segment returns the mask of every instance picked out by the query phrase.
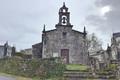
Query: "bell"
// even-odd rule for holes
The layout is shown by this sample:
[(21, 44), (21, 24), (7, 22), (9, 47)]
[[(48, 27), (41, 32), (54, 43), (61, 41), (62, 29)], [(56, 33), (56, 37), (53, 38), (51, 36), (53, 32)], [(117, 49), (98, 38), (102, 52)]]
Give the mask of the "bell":
[(67, 23), (66, 22), (66, 18), (64, 16), (63, 18), (63, 24)]
[(64, 19), (63, 22), (64, 25), (66, 23)]

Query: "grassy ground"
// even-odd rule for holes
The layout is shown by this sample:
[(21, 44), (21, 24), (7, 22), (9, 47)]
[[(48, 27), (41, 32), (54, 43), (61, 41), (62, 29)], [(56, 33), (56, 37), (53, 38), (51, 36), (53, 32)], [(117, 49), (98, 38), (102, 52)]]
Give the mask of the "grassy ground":
[(89, 68), (88, 67), (84, 65), (78, 64), (67, 64), (66, 67), (67, 70), (74, 70), (85, 71)]

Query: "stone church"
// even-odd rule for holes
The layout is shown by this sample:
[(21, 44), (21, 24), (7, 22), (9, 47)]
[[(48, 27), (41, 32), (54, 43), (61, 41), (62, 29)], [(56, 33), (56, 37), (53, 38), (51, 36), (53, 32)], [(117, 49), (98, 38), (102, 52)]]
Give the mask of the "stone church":
[(85, 26), (83, 31), (84, 32), (82, 32), (75, 30), (71, 29), (73, 28), (73, 25), (71, 25), (70, 20), (70, 11), (69, 13), (67, 6), (66, 8), (65, 2), (62, 7), (59, 10), (59, 20), (58, 24), (55, 25), (55, 29), (47, 31), (46, 32), (45, 26), (44, 24), (44, 28), (42, 34), (42, 42), (34, 45), (32, 46), (33, 50), (33, 56), (36, 58), (46, 58), (55, 57), (59, 57), (64, 61), (62, 62), (69, 64), (67, 63), (78, 64), (88, 64), (88, 53), (86, 41), (86, 37), (87, 33), (86, 34)]

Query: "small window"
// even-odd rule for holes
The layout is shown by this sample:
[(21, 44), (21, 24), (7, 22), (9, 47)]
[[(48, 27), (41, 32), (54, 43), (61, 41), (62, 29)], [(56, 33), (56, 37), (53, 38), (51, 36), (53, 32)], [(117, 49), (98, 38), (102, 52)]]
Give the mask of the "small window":
[(63, 32), (63, 38), (65, 38), (67, 34), (67, 32)]
[(63, 12), (66, 12), (65, 8), (64, 10), (63, 8)]

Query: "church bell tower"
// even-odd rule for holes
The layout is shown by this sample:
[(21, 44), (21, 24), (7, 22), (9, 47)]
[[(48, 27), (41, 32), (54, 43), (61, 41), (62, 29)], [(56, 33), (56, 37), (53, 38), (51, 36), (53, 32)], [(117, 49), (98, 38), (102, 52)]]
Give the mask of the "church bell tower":
[(68, 8), (66, 6), (64, 1), (63, 5), (59, 10), (59, 21), (57, 25), (56, 26), (56, 27), (61, 26), (72, 27), (72, 25), (70, 23), (70, 12), (68, 12)]

